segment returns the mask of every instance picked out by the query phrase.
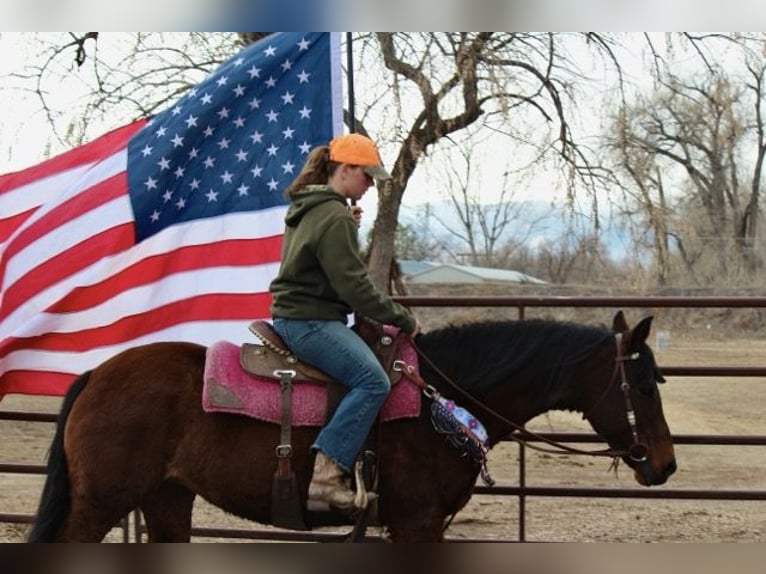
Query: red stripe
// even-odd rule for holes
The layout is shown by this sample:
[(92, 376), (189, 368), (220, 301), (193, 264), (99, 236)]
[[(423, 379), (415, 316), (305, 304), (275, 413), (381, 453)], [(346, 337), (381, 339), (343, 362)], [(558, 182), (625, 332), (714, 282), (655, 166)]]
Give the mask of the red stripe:
[(40, 291), (89, 266), (106, 256), (120, 252), (134, 245), (134, 224), (130, 222), (112, 228), (86, 239), (31, 269), (4, 292), (0, 314), (0, 320), (4, 319), (20, 305)]
[(5, 394), (14, 393), (36, 395), (63, 395), (74, 381), (76, 374), (47, 371), (13, 370), (5, 372), (0, 378), (0, 401)]
[(39, 208), (35, 207), (25, 212), (16, 214), (14, 215), (0, 220), (0, 243), (4, 242), (18, 227), (22, 225), (27, 218)]
[(49, 176), (54, 173), (85, 164), (95, 162), (111, 155), (120, 149), (126, 147), (129, 138), (147, 122), (144, 118), (114, 130), (88, 143), (61, 154), (41, 163), (21, 171), (0, 175), (0, 194), (7, 191)]
[(74, 289), (61, 300), (46, 311), (57, 313), (81, 311), (95, 306), (131, 288), (148, 284), (175, 273), (197, 269), (226, 266), (247, 266), (279, 261), (282, 235), (252, 239), (234, 239), (201, 245), (181, 247), (171, 252), (148, 257), (141, 260), (99, 283)]
[(200, 321), (252, 319), (270, 316), (271, 295), (267, 292), (249, 294), (226, 294), (212, 293), (193, 297), (173, 302), (145, 312), (125, 317), (109, 325), (80, 330), (74, 333), (47, 333), (33, 337), (9, 337), (0, 342), (0, 358), (18, 350), (39, 350), (81, 352), (102, 346), (116, 345), (181, 323)]
[(8, 263), (10, 259), (36, 240), (44, 236), (52, 230), (126, 193), (127, 187), (126, 173), (122, 172), (89, 188), (62, 203), (22, 230), (5, 249), (0, 265), (0, 278), (4, 275)]

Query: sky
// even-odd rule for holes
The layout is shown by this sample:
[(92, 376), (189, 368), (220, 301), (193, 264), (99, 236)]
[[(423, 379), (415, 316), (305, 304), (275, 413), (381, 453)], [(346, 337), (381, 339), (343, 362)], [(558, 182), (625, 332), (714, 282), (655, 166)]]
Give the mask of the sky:
[[(14, 171), (33, 164), (43, 159), (45, 135), (41, 127), (25, 127), (35, 109), (35, 102), (19, 93), (5, 90), (3, 96), (4, 103), (0, 112), (0, 173)], [(27, 56), (23, 43), (19, 42), (14, 33), (0, 32), (0, 77), (18, 70), (18, 64)]]

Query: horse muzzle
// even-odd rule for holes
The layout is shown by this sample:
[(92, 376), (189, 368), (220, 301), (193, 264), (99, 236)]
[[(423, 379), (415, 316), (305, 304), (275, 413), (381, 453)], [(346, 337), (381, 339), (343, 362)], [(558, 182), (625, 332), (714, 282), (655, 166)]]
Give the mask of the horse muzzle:
[(664, 484), (668, 479), (677, 469), (677, 465), (674, 457), (658, 466), (653, 463), (651, 457), (645, 456), (643, 460), (639, 461), (633, 460), (630, 454), (623, 459), (634, 471), (634, 477), (637, 482), (643, 486), (656, 486)]

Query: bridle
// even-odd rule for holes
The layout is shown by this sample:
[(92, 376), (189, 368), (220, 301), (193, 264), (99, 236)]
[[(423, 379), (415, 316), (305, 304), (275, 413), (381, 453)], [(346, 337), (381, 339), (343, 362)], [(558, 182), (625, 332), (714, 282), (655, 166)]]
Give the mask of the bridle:
[[(510, 438), (538, 451), (555, 454), (577, 454), (610, 457), (616, 459), (625, 456), (638, 463), (646, 462), (648, 458), (648, 447), (639, 440), (635, 413), (630, 396), (630, 386), (625, 367), (627, 361), (638, 359), (639, 354), (623, 355), (621, 348), (622, 334), (618, 333), (614, 336), (617, 349), (614, 368), (609, 382), (603, 393), (589, 409), (583, 413), (583, 418), (587, 418), (597, 408), (613, 387), (619, 376), (621, 380), (620, 385), (625, 401), (627, 419), (633, 438), (633, 444), (627, 449), (582, 450), (553, 440), (531, 431), (503, 416), (487, 405), (461, 388), (440, 369), (431, 360), (412, 339), (411, 343), (418, 355), (422, 359), (433, 369), (435, 373), (455, 390), (498, 421), (525, 435), (516, 437), (511, 433)], [(436, 392), (433, 386), (427, 384), (415, 369), (396, 361), (395, 367), (401, 370), (403, 365), (408, 375), (420, 388), (427, 397), (433, 397)], [(528, 444), (528, 436), (547, 444), (550, 448)]]
[(622, 334), (618, 332), (615, 336), (617, 351), (615, 358), (615, 364), (612, 376), (608, 385), (604, 392), (591, 407), (588, 411), (583, 413), (582, 418), (587, 419), (596, 409), (609, 392), (619, 376), (620, 380), (620, 386), (625, 402), (627, 420), (633, 439), (633, 444), (622, 454), (627, 454), (632, 461), (637, 462), (646, 462), (648, 455), (648, 447), (639, 440), (635, 411), (630, 396), (630, 391), (631, 387), (627, 375), (625, 365), (627, 361), (636, 360), (640, 357), (638, 352), (627, 355), (621, 355), (621, 344)]

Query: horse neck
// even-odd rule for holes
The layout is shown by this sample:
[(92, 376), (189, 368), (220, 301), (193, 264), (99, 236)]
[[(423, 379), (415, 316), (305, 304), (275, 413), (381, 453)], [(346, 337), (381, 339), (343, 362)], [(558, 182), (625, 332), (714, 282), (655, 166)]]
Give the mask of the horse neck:
[(514, 384), (499, 384), (494, 386), (483, 399), (482, 403), (490, 407), (499, 417), (489, 412), (485, 414), (476, 413), (485, 426), (493, 444), (506, 436), (513, 430), (513, 425), (523, 426), (530, 420), (555, 408), (556, 398), (547, 392), (541, 392), (541, 388), (545, 388), (543, 382), (531, 376), (523, 381), (518, 377), (514, 380)]
[(593, 349), (591, 353), (581, 362), (573, 366), (569, 377), (562, 378), (562, 384), (557, 386), (557, 391), (552, 401), (551, 410), (563, 410), (581, 413), (583, 417), (603, 398), (615, 376), (615, 362), (616, 348), (613, 337), (608, 337)]
[(614, 373), (613, 348), (612, 338), (607, 338), (592, 349), (582, 360), (561, 366), (554, 370), (530, 368), (514, 376), (507, 382), (494, 384), (481, 401), (501, 416), (493, 416), (489, 412), (479, 417), (486, 427), (492, 441), (505, 437), (508, 433), (510, 424), (522, 426), (534, 418), (553, 410), (585, 413), (605, 392)]
[[(465, 406), (481, 420), (492, 437), (503, 436), (512, 430), (512, 424), (523, 425), (531, 419), (550, 410), (573, 410), (582, 412), (590, 400), (590, 387), (604, 388), (607, 382), (592, 376), (588, 371), (595, 368), (600, 360), (609, 365), (614, 363), (601, 353), (614, 353), (613, 338), (603, 331), (579, 326), (568, 326), (547, 322), (530, 323), (494, 323), (474, 325), (466, 328), (454, 328), (424, 336), (422, 349), (444, 373), (458, 383), (465, 392), (477, 400), (467, 400)], [(428, 365), (421, 364), (428, 380), (439, 381), (445, 377), (431, 371)], [(608, 373), (603, 376), (608, 380)]]

